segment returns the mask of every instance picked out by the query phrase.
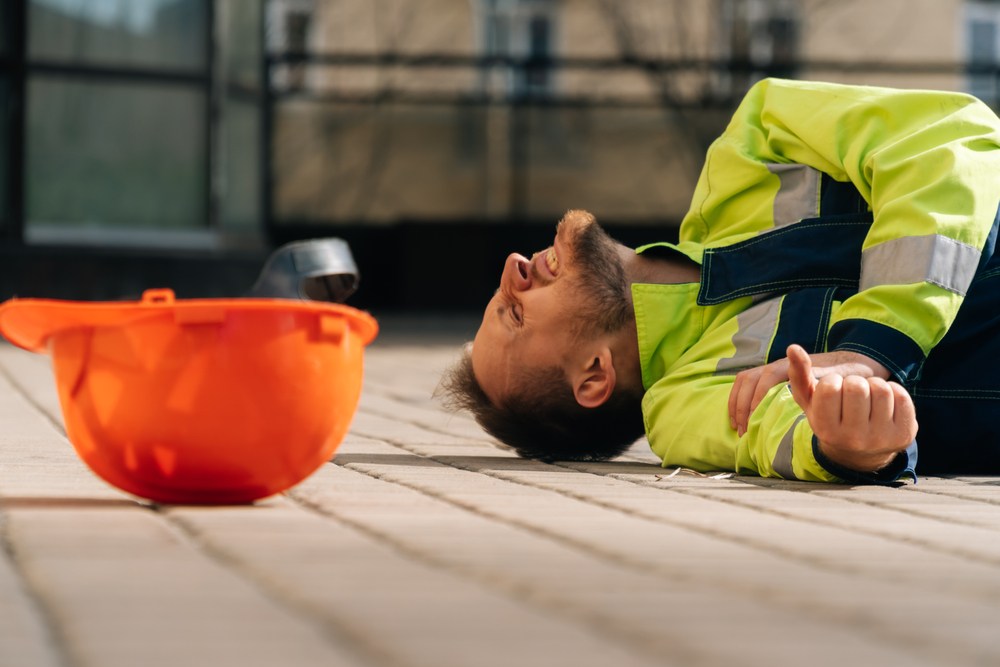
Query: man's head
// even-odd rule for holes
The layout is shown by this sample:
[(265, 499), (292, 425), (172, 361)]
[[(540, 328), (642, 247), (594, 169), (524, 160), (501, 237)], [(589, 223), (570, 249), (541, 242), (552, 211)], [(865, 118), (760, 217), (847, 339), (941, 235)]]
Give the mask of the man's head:
[(554, 245), (528, 259), (515, 253), (505, 261), (499, 289), (489, 303), (474, 342), (444, 380), (444, 388), (453, 405), (470, 410), (484, 428), (525, 456), (547, 459), (601, 459), (615, 456), (642, 434), (641, 387), (622, 379), (622, 332), (634, 323), (623, 258), (629, 251), (608, 237), (588, 212), (570, 210), (559, 223)]

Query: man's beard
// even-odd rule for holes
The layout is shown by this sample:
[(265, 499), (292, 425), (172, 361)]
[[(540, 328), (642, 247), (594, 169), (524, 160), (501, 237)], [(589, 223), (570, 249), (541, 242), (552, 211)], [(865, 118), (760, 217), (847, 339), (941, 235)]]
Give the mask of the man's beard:
[(560, 224), (569, 226), (565, 232), (570, 250), (573, 271), (586, 306), (582, 308), (577, 319), (579, 332), (585, 334), (614, 333), (634, 318), (627, 295), (628, 285), (623, 264), (617, 249), (617, 244), (596, 222), (590, 214), (580, 215), (568, 214)]

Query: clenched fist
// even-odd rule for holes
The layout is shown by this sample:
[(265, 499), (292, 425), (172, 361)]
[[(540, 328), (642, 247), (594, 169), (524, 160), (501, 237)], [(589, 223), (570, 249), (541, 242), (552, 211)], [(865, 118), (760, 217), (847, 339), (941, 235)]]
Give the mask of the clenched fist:
[(914, 405), (911, 397), (901, 385), (874, 376), (866, 377), (828, 373), (818, 379), (813, 376), (811, 358), (801, 346), (791, 345), (787, 351), (789, 378), (794, 399), (805, 413), (824, 455), (834, 462), (860, 472), (874, 472), (888, 465), (898, 452), (905, 450), (915, 438), (918, 427)]

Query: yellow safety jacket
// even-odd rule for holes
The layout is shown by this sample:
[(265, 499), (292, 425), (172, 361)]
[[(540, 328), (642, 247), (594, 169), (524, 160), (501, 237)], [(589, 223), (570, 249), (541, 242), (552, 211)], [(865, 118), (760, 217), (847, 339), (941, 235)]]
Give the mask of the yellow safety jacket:
[(800, 343), (810, 352), (852, 349), (880, 362), (906, 387), (917, 380), (926, 357), (948, 331), (975, 276), (991, 255), (996, 241), (1000, 185), (1000, 119), (971, 95), (773, 80), (760, 81), (747, 94), (724, 133), (711, 145), (677, 244), (656, 243), (638, 248), (639, 253), (680, 253), (701, 265), (700, 284), (634, 284), (632, 288), (645, 396), (642, 405), (648, 441), (665, 465), (805, 480), (889, 480), (914, 471), (916, 445), (879, 476), (856, 475), (826, 460), (786, 383), (773, 388), (751, 416), (747, 433), (740, 438), (730, 426), (726, 404), (736, 372), (784, 357), (788, 343)]

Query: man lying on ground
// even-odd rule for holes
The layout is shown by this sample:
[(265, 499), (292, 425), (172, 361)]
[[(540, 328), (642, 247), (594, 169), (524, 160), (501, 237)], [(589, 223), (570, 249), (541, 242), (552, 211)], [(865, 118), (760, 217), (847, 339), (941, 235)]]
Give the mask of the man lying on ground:
[(559, 224), (553, 245), (529, 258), (510, 254), (474, 342), (443, 382), (451, 403), (470, 410), (486, 430), (525, 456), (546, 459), (602, 459), (616, 456), (644, 433), (664, 465), (814, 481), (889, 482), (915, 474), (918, 421), (922, 472), (1000, 472), (1000, 258), (994, 256), (1000, 198), (1000, 119), (980, 101), (961, 94), (766, 80), (751, 88), (724, 133), (710, 148), (677, 244), (657, 242), (632, 250), (612, 240), (586, 211), (569, 211)]

